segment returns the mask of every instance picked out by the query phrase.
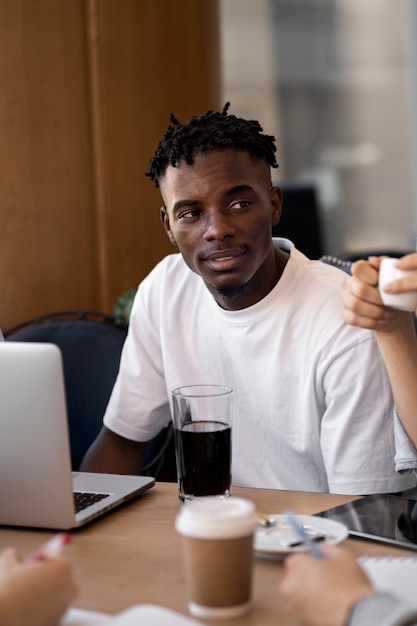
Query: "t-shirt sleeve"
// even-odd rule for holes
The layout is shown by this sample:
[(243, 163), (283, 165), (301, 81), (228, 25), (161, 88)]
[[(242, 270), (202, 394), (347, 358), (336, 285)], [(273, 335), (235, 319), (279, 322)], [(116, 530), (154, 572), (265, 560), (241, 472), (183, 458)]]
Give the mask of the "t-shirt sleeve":
[(394, 411), (394, 431), (396, 452), (395, 459), (395, 466), (396, 470), (399, 474), (410, 473), (417, 469), (417, 450), (409, 438), (402, 424), (396, 411)]
[(171, 419), (161, 351), (160, 335), (157, 322), (158, 318), (157, 307), (153, 298), (149, 296), (149, 277), (140, 285), (133, 304), (130, 318), (128, 334), (123, 348), (119, 371), (103, 420), (107, 427), (121, 436), (134, 441), (150, 441)]

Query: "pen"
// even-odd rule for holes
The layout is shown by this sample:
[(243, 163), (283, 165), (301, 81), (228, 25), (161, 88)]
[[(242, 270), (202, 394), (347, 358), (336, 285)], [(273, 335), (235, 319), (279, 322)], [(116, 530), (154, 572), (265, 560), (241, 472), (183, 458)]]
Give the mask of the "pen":
[(26, 557), (24, 562), (34, 562), (43, 560), (54, 557), (61, 553), (62, 549), (71, 541), (71, 535), (66, 532), (62, 532), (57, 534), (48, 541)]
[(284, 514), (289, 524), (297, 534), (302, 542), (314, 558), (321, 558), (325, 555), (320, 548), (312, 539), (301, 524), (298, 521), (295, 514), (291, 510), (286, 510)]

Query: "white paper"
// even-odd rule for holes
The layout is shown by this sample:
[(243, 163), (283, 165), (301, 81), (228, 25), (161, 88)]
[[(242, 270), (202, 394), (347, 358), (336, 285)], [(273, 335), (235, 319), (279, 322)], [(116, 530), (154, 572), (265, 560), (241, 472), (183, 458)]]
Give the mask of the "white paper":
[(198, 622), (187, 616), (164, 607), (153, 605), (138, 605), (129, 608), (113, 616), (100, 613), (73, 608), (69, 609), (61, 622), (61, 626), (139, 626), (178, 626), (202, 626), (201, 622)]
[(152, 605), (138, 605), (130, 608), (117, 615), (111, 625), (118, 626), (144, 626), (201, 626), (201, 622), (198, 622), (191, 618), (182, 614), (160, 606)]
[(114, 618), (112, 616), (97, 612), (90, 611), (74, 608), (70, 608), (65, 614), (60, 622), (60, 626), (99, 626), (111, 623)]
[(372, 581), (376, 590), (383, 592), (389, 592), (394, 594), (410, 607), (417, 608), (417, 557), (388, 557), (363, 557), (359, 558), (359, 562)]

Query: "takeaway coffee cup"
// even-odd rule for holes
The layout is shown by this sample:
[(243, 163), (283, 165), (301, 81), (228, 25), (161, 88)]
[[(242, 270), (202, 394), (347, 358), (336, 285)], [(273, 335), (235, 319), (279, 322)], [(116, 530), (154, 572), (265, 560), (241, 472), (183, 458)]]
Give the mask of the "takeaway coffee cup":
[(191, 614), (198, 617), (226, 619), (236, 617), (247, 612), (251, 605), (252, 572), (253, 566), (253, 536), (257, 523), (257, 517), (254, 505), (251, 501), (231, 496), (230, 498), (205, 497), (185, 503), (176, 519), (176, 529), (182, 537), (182, 552), (188, 598), (188, 606)]
[(194, 385), (177, 388), (172, 392), (175, 445), (179, 498), (183, 501), (204, 496), (229, 496), (231, 481), (231, 457), (232, 391), (230, 387), (218, 385)]
[(392, 294), (383, 291), (383, 287), (387, 284), (393, 281), (411, 274), (416, 273), (415, 270), (404, 271), (394, 266), (398, 260), (397, 258), (384, 258), (381, 262), (379, 273), (379, 290), (382, 301), (385, 305), (394, 308), (407, 311), (414, 311), (417, 306), (417, 291), (410, 291)]

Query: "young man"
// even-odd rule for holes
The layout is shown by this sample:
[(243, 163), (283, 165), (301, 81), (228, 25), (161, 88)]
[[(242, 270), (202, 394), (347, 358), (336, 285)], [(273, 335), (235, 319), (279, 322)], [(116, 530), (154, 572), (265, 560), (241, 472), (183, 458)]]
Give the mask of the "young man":
[(345, 324), (341, 315), (343, 290), (347, 275), (332, 267), (306, 258), (286, 239), (271, 239), (271, 226), (279, 221), (281, 210), (281, 191), (271, 183), (271, 168), (277, 168), (274, 137), (263, 134), (259, 123), (228, 115), (228, 104), (221, 113), (210, 111), (181, 125), (174, 117), (150, 162), (148, 175), (161, 192), (164, 204), (161, 214), (165, 232), (181, 253), (170, 255), (159, 263), (139, 287), (131, 315), (129, 333), (122, 356), (120, 372), (104, 418), (104, 428), (86, 456), (82, 469), (139, 474), (146, 444), (170, 419), (171, 391), (177, 386), (208, 383), (224, 384), (234, 388), (233, 447), (232, 477), (234, 485), (359, 494), (400, 490), (415, 484), (414, 476), (396, 475), (392, 399), (388, 379), (371, 332)]

